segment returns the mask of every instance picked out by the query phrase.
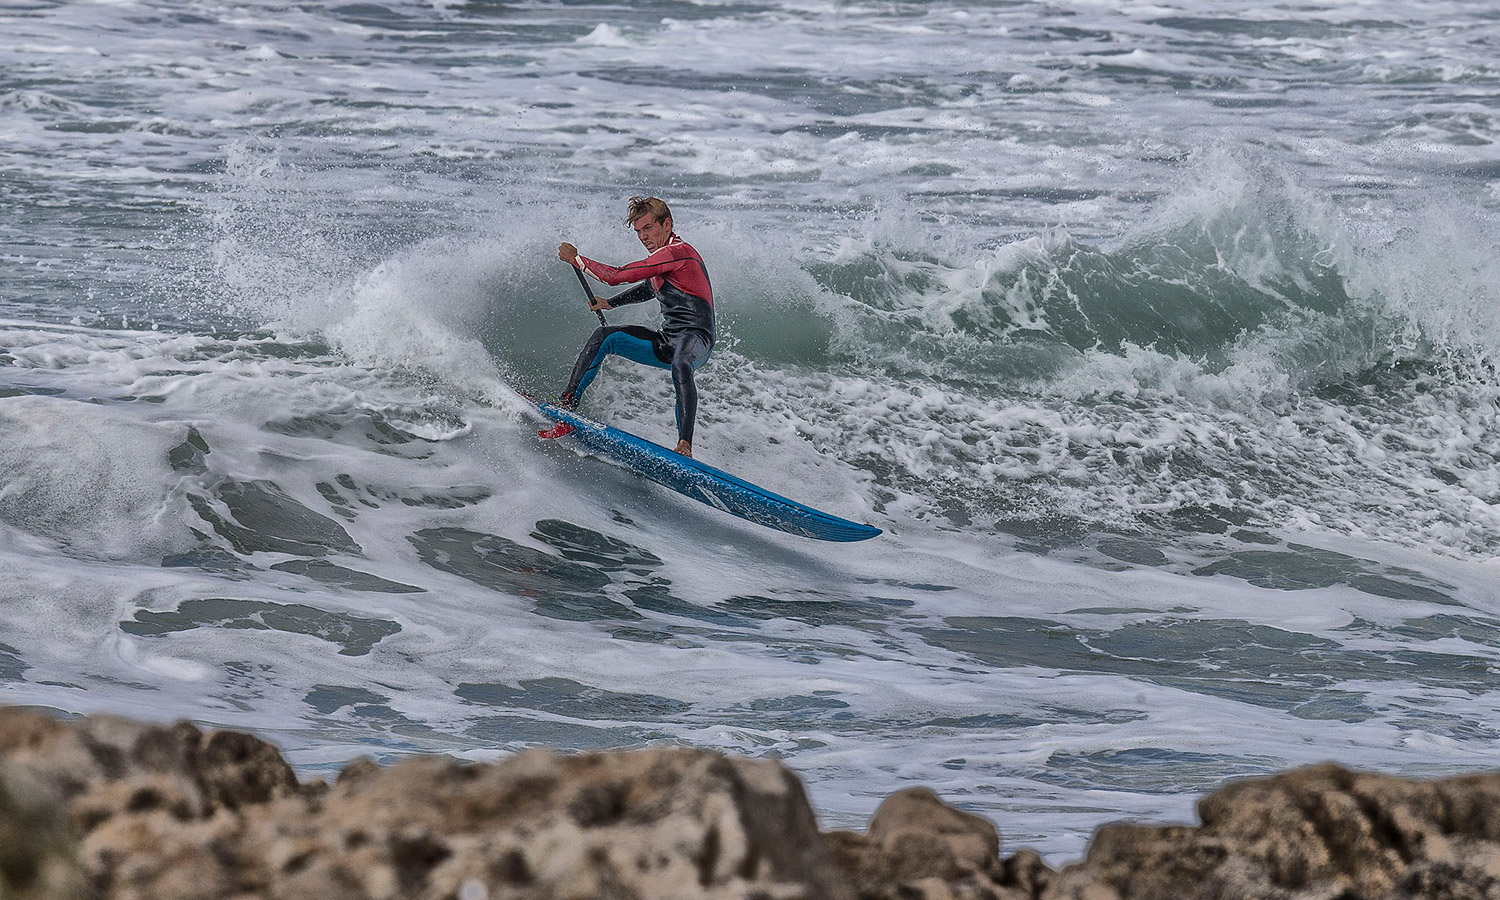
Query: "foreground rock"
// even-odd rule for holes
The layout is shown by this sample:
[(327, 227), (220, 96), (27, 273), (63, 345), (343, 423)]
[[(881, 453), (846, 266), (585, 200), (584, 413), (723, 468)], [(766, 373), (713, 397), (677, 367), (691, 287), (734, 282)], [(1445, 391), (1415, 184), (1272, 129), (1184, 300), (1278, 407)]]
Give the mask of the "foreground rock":
[(890, 796), (877, 809), (865, 834), (837, 830), (827, 835), (838, 867), (860, 898), (903, 900), (958, 898), (1018, 900), (1039, 896), (1053, 874), (1036, 853), (1025, 849), (1002, 863), (999, 833), (987, 819), (947, 806), (930, 789), (913, 787)]
[(84, 874), (77, 858), (76, 842), (52, 791), (29, 774), (0, 762), (0, 897), (9, 900), (42, 900), (46, 898), (80, 896), (85, 888)]
[(1087, 900), (1121, 897), (1286, 898), (1432, 898), (1436, 900), (1500, 900), (1500, 774), (1481, 774), (1426, 781), (1350, 771), (1336, 765), (1321, 765), (1231, 785), (1199, 801), (1200, 828), (1109, 825), (1097, 830), (1084, 862), (1063, 870), (1046, 896)]
[(1201, 827), (1112, 825), (1101, 827), (1083, 861), (1056, 872), (1027, 849), (1003, 857), (1000, 835), (989, 821), (949, 806), (923, 787), (901, 791), (880, 804), (866, 832), (819, 832), (799, 781), (782, 765), (685, 748), (565, 755), (536, 750), (493, 764), (461, 764), (446, 757), (418, 758), (383, 769), (366, 759), (348, 765), (334, 785), (300, 782), (272, 745), (239, 732), (204, 732), (186, 723), (161, 728), (103, 716), (65, 722), (23, 710), (0, 708), (0, 899), (174, 898), (426, 898), (456, 900), (571, 898), (736, 898), (764, 900), (1125, 900), (1129, 898), (1500, 900), (1500, 774), (1422, 782), (1319, 766), (1235, 784), (1200, 801)]
[(830, 858), (798, 779), (782, 766), (689, 749), (565, 756), (536, 750), (493, 765), (465, 765), (444, 757), (413, 759), (384, 770), (365, 760), (345, 768), (336, 785), (300, 785), (272, 745), (235, 732), (204, 733), (184, 722), (165, 729), (101, 716), (67, 724), (19, 710), (0, 710), (0, 752), (9, 767), (52, 789), (80, 837), (79, 854), (96, 896), (150, 900), (255, 896), (333, 900), (364, 898), (743, 897), (852, 898)]

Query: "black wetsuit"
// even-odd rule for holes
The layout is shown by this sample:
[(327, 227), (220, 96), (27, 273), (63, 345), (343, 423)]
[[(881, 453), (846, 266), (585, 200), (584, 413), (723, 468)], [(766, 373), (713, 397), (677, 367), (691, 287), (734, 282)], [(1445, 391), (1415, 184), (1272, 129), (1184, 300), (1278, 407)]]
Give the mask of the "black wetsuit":
[(643, 260), (616, 268), (580, 256), (577, 263), (582, 270), (607, 284), (645, 282), (608, 300), (612, 308), (654, 299), (661, 303), (664, 321), (661, 332), (635, 325), (603, 326), (595, 330), (578, 357), (562, 401), (565, 405), (576, 406), (607, 355), (616, 354), (640, 363), (671, 370), (676, 396), (676, 412), (679, 440), (692, 442), (696, 415), (697, 395), (693, 371), (708, 359), (717, 336), (712, 293), (705, 264), (693, 248), (674, 234), (668, 243)]

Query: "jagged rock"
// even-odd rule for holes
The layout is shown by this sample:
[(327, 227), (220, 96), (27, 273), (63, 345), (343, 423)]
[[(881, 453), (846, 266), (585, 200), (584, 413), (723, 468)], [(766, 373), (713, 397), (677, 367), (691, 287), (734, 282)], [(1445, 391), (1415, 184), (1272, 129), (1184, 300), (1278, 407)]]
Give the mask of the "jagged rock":
[(1105, 900), (1158, 897), (1286, 900), (1308, 898), (1480, 898), (1500, 900), (1500, 774), (1468, 775), (1426, 782), (1350, 770), (1327, 763), (1233, 784), (1199, 801), (1200, 828), (1109, 825), (1097, 830), (1084, 862), (1063, 869), (1044, 896), (1050, 900)]
[(221, 809), (231, 809), (295, 793), (299, 788), (295, 774), (273, 745), (243, 733), (223, 731), (206, 734), (186, 721), (167, 727), (136, 723), (112, 716), (94, 716), (68, 723), (30, 710), (0, 707), (0, 756), (13, 766), (27, 772), (55, 791), (66, 807), (69, 820), (83, 833), (120, 812), (139, 813), (160, 809), (181, 820), (206, 818)]
[(1114, 824), (1099, 828), (1084, 860), (1055, 873), (1031, 850), (1000, 858), (1000, 835), (987, 820), (948, 806), (926, 788), (901, 791), (880, 804), (866, 832), (819, 833), (798, 778), (779, 764), (684, 748), (563, 755), (537, 750), (489, 764), (465, 764), (446, 757), (416, 758), (384, 769), (366, 758), (349, 763), (334, 784), (301, 784), (272, 745), (241, 733), (137, 724), (105, 715), (66, 722), (33, 712), (0, 708), (0, 896), (8, 900), (248, 900), (409, 900), (977, 900), (1500, 900), (1500, 773), (1417, 781), (1322, 765), (1234, 784), (1199, 801), (1200, 827)]
[(163, 728), (103, 717), (64, 722), (21, 710), (0, 710), (0, 758), (52, 791), (81, 838), (80, 859), (96, 895), (113, 900), (155, 900), (231, 898), (429, 898), (445, 900), (575, 898), (763, 898), (843, 900), (852, 896), (830, 858), (798, 778), (781, 765), (686, 748), (572, 755), (533, 751), (493, 764), (465, 764), (443, 757), (413, 759), (382, 770), (367, 759), (350, 763), (335, 785), (300, 785), (273, 746), (234, 731), (205, 734), (187, 723)]
[[(846, 898), (798, 780), (780, 764), (725, 757), (707, 750), (673, 749), (566, 756), (538, 749), (491, 765), (462, 764), (446, 758), (413, 759), (378, 772), (361, 762), (320, 799), (287, 801), (247, 817), (249, 828), (217, 839), (237, 857), (266, 861), (257, 872), (226, 873), (248, 891), (268, 887), (271, 896), (444, 898), (729, 897)], [(306, 815), (289, 814), (289, 803), (302, 803)]]
[(55, 791), (30, 774), (14, 766), (0, 762), (0, 898), (7, 900), (77, 900), (85, 896), (86, 883), (77, 859), (73, 834), (64, 817)]
[(1000, 837), (992, 822), (946, 805), (929, 788), (911, 788), (889, 796), (877, 809), (865, 835), (844, 831), (831, 832), (828, 837), (837, 862), (861, 900), (1022, 900), (1034, 897), (1046, 883), (1051, 871), (1033, 851), (1023, 851), (1004, 863), (999, 857)]

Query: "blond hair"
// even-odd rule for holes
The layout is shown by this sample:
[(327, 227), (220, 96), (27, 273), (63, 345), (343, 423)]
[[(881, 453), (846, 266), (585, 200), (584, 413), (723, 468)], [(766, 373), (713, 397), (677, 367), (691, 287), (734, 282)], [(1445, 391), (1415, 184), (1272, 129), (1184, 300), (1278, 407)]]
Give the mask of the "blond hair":
[(657, 197), (650, 197), (634, 196), (628, 202), (628, 208), (625, 223), (630, 225), (643, 216), (649, 214), (653, 215), (658, 223), (664, 222), (672, 216), (666, 203)]

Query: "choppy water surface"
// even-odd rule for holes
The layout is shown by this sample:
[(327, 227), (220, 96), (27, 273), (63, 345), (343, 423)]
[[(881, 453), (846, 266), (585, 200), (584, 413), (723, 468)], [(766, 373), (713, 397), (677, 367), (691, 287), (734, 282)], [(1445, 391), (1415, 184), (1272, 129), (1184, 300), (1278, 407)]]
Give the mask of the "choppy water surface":
[[(1192, 799), (1230, 779), (1320, 760), (1421, 775), (1494, 766), (1500, 665), (1500, 445), (1497, 17), (1471, 4), (704, 3), (5, 3), (0, 15), (0, 702), (251, 729), (279, 742), (305, 774), (329, 773), (353, 756), (438, 751), (484, 760), (536, 743), (571, 748), (684, 743), (785, 760), (805, 777), (825, 826), (858, 825), (886, 793), (920, 782), (1063, 863), (1110, 819), (1190, 820)], [(615, 262), (635, 258), (622, 200), (643, 191), (664, 195), (713, 272), (723, 335), (701, 378), (700, 458), (887, 533), (865, 545), (826, 546), (756, 528), (534, 436), (512, 389), (555, 393), (592, 323), (554, 249), (562, 238)], [(591, 393), (588, 411), (651, 439), (671, 439), (670, 387), (661, 373), (612, 363)]]

